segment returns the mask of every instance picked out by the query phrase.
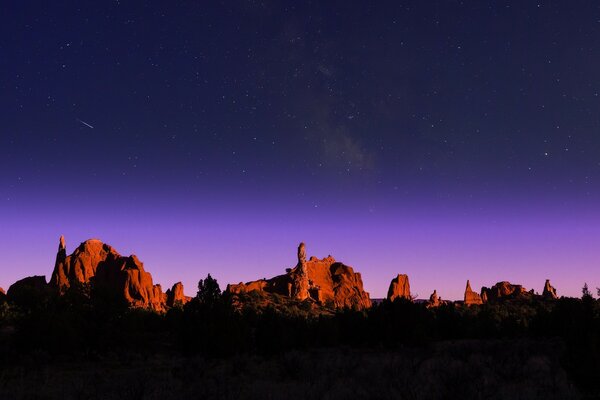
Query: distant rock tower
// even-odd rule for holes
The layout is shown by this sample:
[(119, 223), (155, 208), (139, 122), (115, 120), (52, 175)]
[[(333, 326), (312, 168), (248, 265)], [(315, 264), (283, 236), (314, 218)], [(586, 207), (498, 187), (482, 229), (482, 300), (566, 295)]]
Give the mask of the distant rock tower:
[(297, 251), (298, 261), (298, 265), (301, 265), (305, 263), (306, 261), (306, 254), (305, 243), (303, 242), (301, 242), (298, 247), (298, 253)]
[(406, 274), (398, 274), (396, 278), (391, 281), (388, 291), (387, 300), (393, 301), (397, 298), (403, 298), (407, 300), (412, 300), (410, 292), (410, 288), (409, 279)]
[(550, 280), (546, 279), (544, 288), (542, 294), (544, 298), (553, 299), (559, 298), (558, 297), (556, 291), (556, 290), (552, 285), (551, 287)]
[(483, 304), (482, 298), (481, 297), (478, 293), (474, 292), (471, 288), (470, 282), (468, 279), (467, 282), (464, 297), (464, 304), (467, 305), (478, 305)]
[(298, 264), (294, 270), (292, 274), (291, 291), (291, 296), (296, 299), (301, 300), (307, 299), (310, 295), (309, 291), (310, 287), (308, 273), (306, 258), (306, 251), (304, 242), (301, 242), (298, 247)]
[(67, 267), (65, 266), (67, 257), (66, 250), (66, 243), (65, 239), (63, 235), (61, 235), (59, 240), (59, 244), (55, 264), (55, 268), (50, 282), (59, 289), (60, 293), (61, 292), (66, 289), (63, 285), (66, 285), (68, 280), (66, 276), (59, 276), (58, 271), (63, 271)]
[(59, 245), (57, 255), (57, 264), (59, 261), (64, 261), (66, 258), (66, 243), (65, 239), (63, 235), (61, 235), (59, 241)]
[(437, 307), (441, 305), (441, 300), (438, 295), (436, 290), (434, 290), (430, 297), (428, 302), (427, 305), (428, 308), (432, 308)]

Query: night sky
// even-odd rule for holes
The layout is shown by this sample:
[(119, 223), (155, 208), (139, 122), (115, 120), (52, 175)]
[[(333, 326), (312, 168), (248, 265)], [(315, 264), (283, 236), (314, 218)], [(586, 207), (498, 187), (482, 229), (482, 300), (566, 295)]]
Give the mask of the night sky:
[(414, 293), (426, 298), (435, 288), (443, 299), (461, 299), (467, 278), (476, 289), (505, 279), (540, 292), (547, 277), (562, 295), (578, 296), (585, 281), (593, 288), (600, 285), (600, 9), (597, 1), (433, 2), (234, 2), (14, 2), (3, 2), (0, 17), (0, 285), (6, 289), (15, 280), (33, 274), (51, 275), (59, 236), (65, 234), (69, 253), (82, 241), (96, 236), (124, 254), (136, 253), (164, 289), (180, 279), (192, 295), (198, 280), (210, 272), (222, 285), (272, 276), (295, 264), (296, 244), (305, 240), (309, 256), (333, 256), (360, 271), (371, 297), (384, 297), (390, 280), (398, 273), (408, 273)]

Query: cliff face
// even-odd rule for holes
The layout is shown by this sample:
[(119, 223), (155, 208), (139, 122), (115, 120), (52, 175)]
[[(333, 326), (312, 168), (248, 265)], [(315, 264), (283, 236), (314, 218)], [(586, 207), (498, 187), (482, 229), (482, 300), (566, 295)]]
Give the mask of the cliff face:
[(408, 300), (412, 300), (410, 292), (410, 288), (409, 279), (407, 275), (403, 274), (398, 274), (391, 282), (388, 290), (387, 299), (391, 301), (395, 300), (397, 298), (403, 298)]
[(482, 297), (471, 289), (470, 282), (468, 279), (467, 282), (464, 297), (464, 304), (467, 305), (476, 305), (483, 304), (483, 302)]
[(321, 259), (313, 257), (306, 261), (305, 245), (301, 243), (298, 249), (298, 264), (293, 268), (288, 270), (286, 274), (267, 279), (243, 283), (228, 285), (226, 292), (233, 294), (246, 293), (254, 291), (277, 294), (301, 301), (309, 299), (322, 305), (334, 308), (345, 308), (364, 309), (372, 306), (368, 293), (364, 291), (360, 273), (354, 272), (353, 268), (337, 261), (331, 256)]
[[(167, 302), (167, 296), (162, 291), (160, 285), (154, 285), (151, 274), (145, 271), (143, 264), (135, 255), (125, 257), (120, 255), (114, 248), (96, 239), (91, 239), (84, 242), (70, 255), (66, 256), (66, 244), (63, 236), (61, 236), (54, 270), (49, 285), (62, 294), (74, 283), (87, 283), (93, 280), (94, 284), (109, 291), (120, 298), (124, 299), (130, 306), (148, 308), (159, 311), (164, 310)], [(183, 296), (183, 287), (178, 289), (178, 296)]]

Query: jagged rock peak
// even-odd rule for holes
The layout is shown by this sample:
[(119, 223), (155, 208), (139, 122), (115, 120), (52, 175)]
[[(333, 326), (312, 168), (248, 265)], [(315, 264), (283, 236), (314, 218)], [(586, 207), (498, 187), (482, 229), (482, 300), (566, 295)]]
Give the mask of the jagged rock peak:
[(546, 278), (545, 284), (542, 295), (546, 298), (556, 299), (558, 297), (557, 294), (556, 289), (550, 284), (550, 280)]
[(66, 243), (64, 235), (61, 235), (59, 241), (59, 246), (58, 251), (66, 251)]
[(134, 255), (126, 257), (122, 256), (112, 247), (97, 239), (90, 239), (81, 243), (71, 255), (66, 256), (64, 237), (61, 237), (55, 267), (49, 285), (63, 294), (73, 283), (87, 283), (94, 279), (95, 284), (103, 287), (119, 296), (132, 306), (139, 307), (147, 307), (156, 310), (163, 310), (165, 305), (165, 298), (159, 285), (153, 285), (151, 274), (145, 271), (142, 262)]
[(393, 301), (397, 298), (403, 298), (408, 300), (412, 300), (408, 275), (404, 274), (398, 274), (397, 277), (392, 280), (389, 287), (387, 297), (388, 300)]
[(467, 305), (478, 305), (483, 303), (482, 298), (480, 295), (472, 290), (469, 279), (467, 280), (464, 297), (464, 304)]
[(187, 303), (191, 298), (184, 295), (184, 288), (182, 282), (176, 282), (171, 289), (167, 289), (166, 294), (166, 303), (168, 307), (173, 307), (177, 305), (183, 305)]
[(74, 283), (88, 283), (92, 277), (94, 277), (99, 264), (108, 260), (115, 260), (122, 256), (111, 247), (103, 243), (97, 239), (90, 239), (81, 243), (70, 256), (66, 255), (66, 244), (64, 236), (61, 236), (55, 266), (50, 281), (50, 285), (56, 288), (62, 293), (68, 289)]
[(501, 300), (519, 298), (527, 297), (533, 295), (533, 291), (529, 292), (521, 285), (517, 284), (512, 284), (507, 281), (501, 281), (492, 286), (491, 288), (483, 287), (481, 291), (482, 297), (485, 297), (487, 301), (493, 302)]
[(365, 309), (371, 306), (369, 295), (364, 289), (360, 273), (354, 271), (352, 267), (336, 261), (333, 257), (329, 256), (322, 259), (313, 256), (307, 260), (305, 244), (301, 243), (297, 248), (298, 264), (293, 268), (286, 269), (286, 274), (277, 276), (270, 279), (263, 279), (246, 283), (232, 284), (227, 286), (226, 292), (235, 295), (254, 291), (266, 294), (275, 294), (302, 301), (306, 300), (315, 302), (330, 308), (342, 308)]

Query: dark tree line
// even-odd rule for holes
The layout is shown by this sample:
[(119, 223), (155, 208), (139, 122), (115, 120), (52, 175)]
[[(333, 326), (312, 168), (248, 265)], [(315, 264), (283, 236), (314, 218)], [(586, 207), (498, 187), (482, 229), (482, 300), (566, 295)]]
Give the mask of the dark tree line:
[(553, 300), (521, 299), (470, 307), (448, 304), (435, 308), (405, 300), (385, 301), (365, 311), (340, 310), (330, 315), (325, 314), (308, 317), (294, 304), (284, 313), (272, 306), (259, 310), (234, 308), (230, 297), (222, 293), (216, 280), (209, 275), (199, 282), (197, 295), (187, 304), (174, 307), (163, 314), (137, 309), (131, 309), (122, 301), (95, 289), (92, 285), (74, 285), (61, 297), (46, 291), (16, 302), (0, 301), (0, 356), (8, 363), (29, 354), (93, 359), (108, 354), (146, 354), (162, 352), (211, 357), (226, 357), (243, 353), (253, 353), (268, 356), (289, 350), (338, 346), (393, 349), (402, 346), (425, 346), (436, 341), (480, 339), (559, 339), (565, 344), (563, 365), (573, 379), (587, 391), (594, 394), (600, 394), (600, 302), (594, 298), (585, 285), (582, 298), (562, 298)]

